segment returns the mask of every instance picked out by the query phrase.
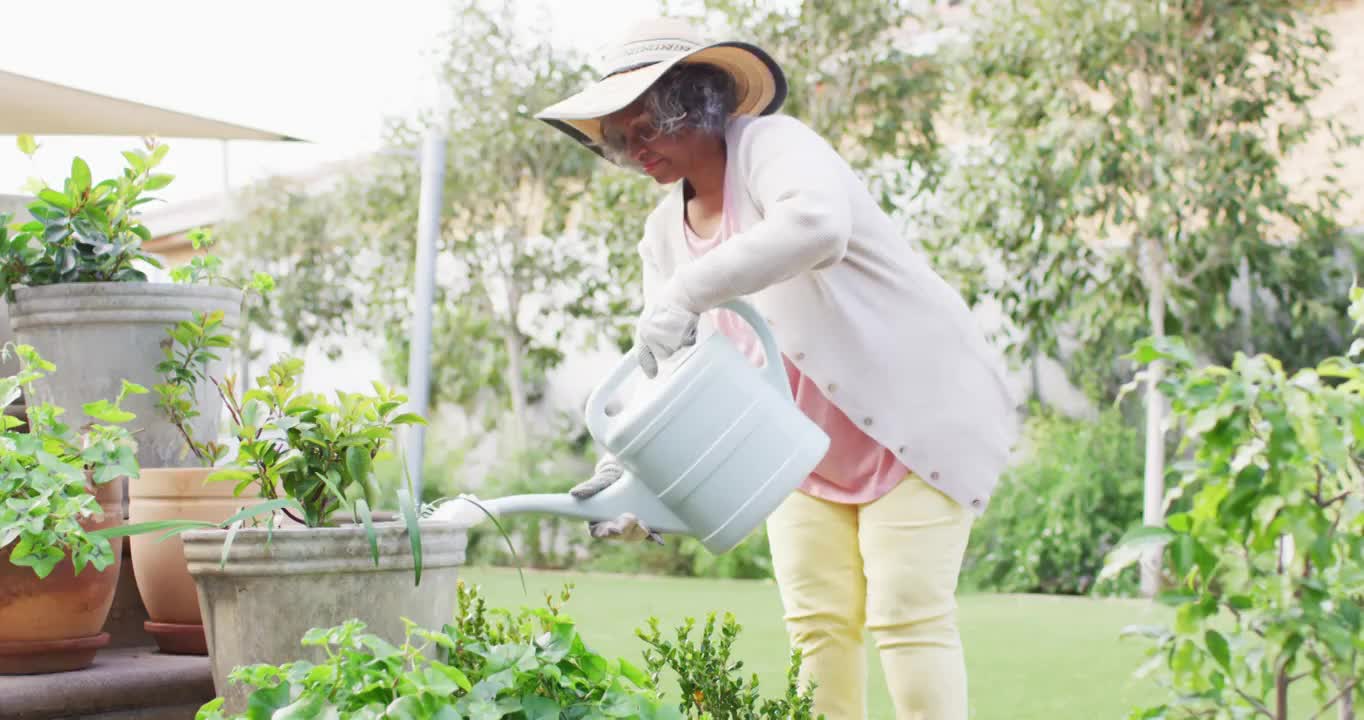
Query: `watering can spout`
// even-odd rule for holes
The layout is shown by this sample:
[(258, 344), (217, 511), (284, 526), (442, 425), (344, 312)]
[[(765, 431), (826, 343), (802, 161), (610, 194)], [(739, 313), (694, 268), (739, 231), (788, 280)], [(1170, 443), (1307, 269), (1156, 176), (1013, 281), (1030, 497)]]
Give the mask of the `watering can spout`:
[(589, 498), (579, 499), (567, 493), (551, 493), (514, 495), (485, 500), (462, 498), (447, 501), (437, 512), (437, 519), (464, 521), (471, 526), (490, 514), (497, 517), (523, 513), (542, 513), (574, 518), (591, 522), (612, 520), (626, 513), (632, 513), (651, 530), (665, 534), (691, 534), (685, 524), (641, 483), (627, 472), (615, 483)]

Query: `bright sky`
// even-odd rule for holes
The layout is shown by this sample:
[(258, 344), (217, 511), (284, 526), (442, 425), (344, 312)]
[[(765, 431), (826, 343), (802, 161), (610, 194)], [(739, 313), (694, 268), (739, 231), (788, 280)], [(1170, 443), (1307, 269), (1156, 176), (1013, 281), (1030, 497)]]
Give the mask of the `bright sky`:
[[(214, 3), (179, 0), (40, 0), (0, 5), (0, 68), (123, 98), (304, 137), (313, 143), (230, 142), (227, 173), (233, 186), (272, 173), (295, 171), (376, 148), (384, 116), (408, 113), (432, 100), (433, 49), (448, 25), (447, 0), (388, 0), (382, 3), (327, 0), (234, 0)], [(73, 155), (85, 157), (97, 177), (107, 177), (120, 170), (120, 151), (136, 145), (137, 138), (43, 138), (36, 169), (17, 149), (13, 136), (0, 136), (0, 194), (19, 192), (26, 179), (36, 173), (53, 183), (66, 175)], [(549, 11), (555, 36), (590, 51), (614, 36), (628, 21), (656, 11), (653, 0), (537, 0)], [(171, 202), (222, 190), (223, 147), (220, 141), (173, 139), (164, 170), (178, 175), (176, 181), (158, 195)]]

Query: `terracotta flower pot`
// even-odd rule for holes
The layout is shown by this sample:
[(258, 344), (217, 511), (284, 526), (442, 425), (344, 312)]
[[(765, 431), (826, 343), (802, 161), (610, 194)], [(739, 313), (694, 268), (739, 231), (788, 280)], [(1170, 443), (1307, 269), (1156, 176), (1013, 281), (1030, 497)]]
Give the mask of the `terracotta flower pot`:
[[(9, 559), (12, 546), (0, 551), (0, 674), (32, 674), (78, 670), (91, 665), (98, 649), (108, 644), (111, 636), (102, 631), (112, 604), (122, 562), (122, 537), (111, 540), (114, 562), (100, 573), (88, 566), (77, 575), (70, 559), (62, 560), (46, 578), (39, 579), (31, 568), (14, 566)], [(104, 515), (81, 523), (88, 531), (122, 524), (123, 483), (115, 481), (96, 488), (95, 493)]]
[[(204, 655), (208, 653), (196, 586), (188, 571), (181, 538), (177, 535), (160, 541), (161, 533), (152, 533), (130, 537), (133, 571), (139, 593), (150, 618), (143, 627), (156, 639), (160, 651), (168, 653)], [(233, 496), (234, 483), (205, 481), (215, 468), (150, 468), (141, 470), (140, 477), (129, 482), (129, 523), (169, 520), (193, 520), (219, 523), (229, 518), (241, 508), (256, 501), (254, 494), (249, 491), (239, 498)]]

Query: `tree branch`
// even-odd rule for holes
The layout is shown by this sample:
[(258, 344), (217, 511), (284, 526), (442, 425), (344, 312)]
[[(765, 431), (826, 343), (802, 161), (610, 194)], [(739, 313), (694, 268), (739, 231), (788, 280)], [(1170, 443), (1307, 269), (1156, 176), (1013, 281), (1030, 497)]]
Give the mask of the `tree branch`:
[(1335, 696), (1318, 710), (1309, 720), (1317, 720), (1325, 714), (1330, 708), (1343, 699), (1359, 684), (1360, 680), (1357, 678), (1352, 680)]

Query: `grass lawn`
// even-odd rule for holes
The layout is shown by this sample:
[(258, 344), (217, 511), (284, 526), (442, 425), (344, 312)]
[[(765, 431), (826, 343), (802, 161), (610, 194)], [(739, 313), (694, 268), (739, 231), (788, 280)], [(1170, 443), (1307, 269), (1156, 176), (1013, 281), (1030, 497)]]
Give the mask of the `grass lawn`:
[[(1123, 625), (1158, 621), (1160, 609), (1139, 601), (1110, 601), (1038, 596), (969, 595), (961, 598), (961, 621), (969, 671), (971, 717), (976, 720), (1040, 720), (1122, 718), (1136, 705), (1157, 698), (1155, 685), (1131, 676), (1144, 657), (1141, 641), (1117, 637)], [(542, 604), (545, 592), (556, 592), (568, 581), (576, 586), (565, 611), (577, 620), (586, 639), (603, 653), (637, 660), (644, 646), (633, 634), (651, 615), (659, 618), (666, 631), (686, 617), (703, 618), (708, 611), (732, 611), (743, 626), (737, 649), (747, 671), (758, 671), (767, 697), (783, 689), (787, 645), (776, 586), (772, 582), (701, 580), (639, 576), (588, 575), (579, 573), (526, 573), (529, 596), (523, 593), (515, 570), (470, 567), (463, 577), (482, 587), (490, 602), (511, 607)], [(871, 650), (870, 717), (874, 720), (894, 720), (879, 667)], [(664, 688), (675, 698), (676, 687)]]

